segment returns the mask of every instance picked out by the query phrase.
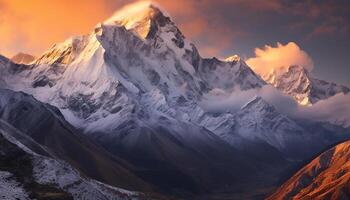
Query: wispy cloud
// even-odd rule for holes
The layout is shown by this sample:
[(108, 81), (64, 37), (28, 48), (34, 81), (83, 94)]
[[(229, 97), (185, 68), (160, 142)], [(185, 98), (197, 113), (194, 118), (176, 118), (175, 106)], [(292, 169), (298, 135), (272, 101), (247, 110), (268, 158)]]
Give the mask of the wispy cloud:
[(214, 89), (204, 97), (200, 105), (208, 112), (219, 113), (230, 111), (234, 113), (241, 109), (244, 105), (256, 96), (260, 96), (271, 105), (275, 107), (278, 112), (293, 118), (305, 119), (307, 120), (314, 121), (327, 122), (345, 127), (350, 127), (350, 95), (338, 94), (325, 100), (321, 100), (311, 106), (304, 106), (300, 105), (291, 97), (279, 91), (275, 88), (269, 85), (267, 85), (259, 89), (254, 89), (243, 91), (237, 88), (230, 93), (228, 93), (219, 89)]
[(312, 106), (308, 107), (303, 107), (299, 106), (297, 110), (294, 114), (296, 116), (302, 118), (310, 119), (320, 121), (326, 121), (334, 124), (341, 125), (345, 127), (350, 127), (350, 95), (345, 95), (341, 93), (325, 100), (321, 100)]

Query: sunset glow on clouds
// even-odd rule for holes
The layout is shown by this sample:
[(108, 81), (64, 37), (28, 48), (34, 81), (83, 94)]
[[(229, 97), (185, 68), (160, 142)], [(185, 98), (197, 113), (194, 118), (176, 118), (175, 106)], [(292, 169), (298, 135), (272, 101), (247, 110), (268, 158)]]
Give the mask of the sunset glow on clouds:
[(298, 65), (303, 67), (308, 70), (311, 71), (314, 66), (313, 62), (309, 55), (305, 51), (301, 50), (299, 46), (295, 42), (291, 42), (285, 45), (278, 43), (276, 47), (267, 45), (263, 48), (255, 48), (255, 55), (256, 57), (248, 59), (246, 62), (254, 71), (261, 75), (268, 74), (272, 69), (276, 70), (294, 65)]

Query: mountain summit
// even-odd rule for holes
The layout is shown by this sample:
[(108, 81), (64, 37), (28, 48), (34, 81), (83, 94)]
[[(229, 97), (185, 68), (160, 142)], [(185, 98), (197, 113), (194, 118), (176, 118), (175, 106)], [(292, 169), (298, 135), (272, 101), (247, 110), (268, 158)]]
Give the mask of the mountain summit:
[[(179, 99), (196, 102), (200, 100), (203, 94), (215, 88), (219, 88), (231, 92), (237, 87), (243, 90), (262, 87), (265, 83), (241, 60), (233, 60), (229, 62), (221, 61), (215, 58), (211, 59), (202, 58), (194, 45), (187, 41), (174, 22), (159, 9), (149, 2), (139, 2), (125, 7), (118, 11), (110, 18), (96, 27), (94, 31), (89, 35), (73, 37), (62, 43), (56, 44), (37, 59), (30, 69), (21, 69), (15, 74), (8, 73), (9, 76), (5, 75), (8, 70), (4, 70), (4, 80), (9, 86), (19, 88), (33, 94), (37, 98), (45, 102), (49, 101), (73, 116), (81, 119), (91, 125), (95, 122), (106, 117), (110, 111), (104, 112), (114, 105), (123, 102), (123, 108), (133, 109), (127, 105), (135, 104), (135, 96), (164, 98), (169, 107), (176, 105)], [(18, 81), (14, 82), (9, 77), (19, 75), (31, 81)], [(116, 94), (124, 98), (118, 100), (114, 98)], [(143, 98), (136, 98), (137, 103)], [(77, 122), (82, 120), (73, 120)]]
[(293, 97), (298, 102), (302, 105), (311, 105), (317, 102), (317, 101), (326, 99), (333, 96), (338, 93), (342, 93), (346, 94), (350, 92), (350, 89), (344, 86), (338, 85), (334, 83), (330, 83), (326, 81), (320, 80), (315, 78), (304, 68), (302, 66), (294, 65), (289, 67), (271, 71), (270, 73), (262, 77), (265, 81), (269, 83), (281, 91)]
[(163, 13), (154, 3), (146, 1), (141, 1), (126, 6), (114, 13), (114, 15), (102, 23), (108, 25), (116, 25), (125, 27), (127, 30), (131, 30), (137, 34), (142, 38), (146, 39), (148, 37), (152, 37), (152, 35), (156, 30), (157, 26), (164, 26), (168, 23), (172, 23), (169, 17), (163, 14)]

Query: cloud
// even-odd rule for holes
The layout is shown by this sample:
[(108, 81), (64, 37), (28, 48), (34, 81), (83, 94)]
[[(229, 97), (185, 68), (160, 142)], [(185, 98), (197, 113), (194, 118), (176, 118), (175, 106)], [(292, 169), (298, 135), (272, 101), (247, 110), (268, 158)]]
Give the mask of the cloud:
[(220, 89), (215, 88), (205, 95), (203, 99), (200, 103), (201, 107), (207, 112), (215, 113), (230, 112), (234, 113), (241, 109), (247, 102), (251, 101), (254, 97), (259, 96), (271, 105), (275, 107), (277, 111), (285, 115), (293, 118), (304, 119), (312, 121), (327, 122), (345, 127), (350, 127), (350, 95), (341, 94), (341, 93), (327, 99), (319, 101), (311, 106), (304, 106), (300, 105), (291, 97), (282, 93), (272, 86), (268, 85), (261, 88), (247, 90), (243, 91), (236, 87), (230, 94)]
[(271, 105), (272, 105), (281, 113), (287, 115), (289, 115), (295, 111), (299, 105), (292, 97), (287, 95), (270, 85), (266, 85), (268, 86), (265, 86), (261, 89), (260, 90), (258, 94), (260, 96)]
[(254, 97), (259, 96), (271, 105), (275, 107), (277, 111), (285, 115), (293, 118), (304, 119), (311, 121), (327, 122), (345, 127), (350, 127), (350, 95), (339, 94), (324, 100), (319, 101), (311, 106), (301, 106), (291, 97), (286, 95), (269, 85), (267, 85), (259, 89), (254, 89), (243, 91), (236, 88), (231, 94), (219, 89), (214, 89), (208, 93), (200, 103), (201, 107), (208, 112), (215, 113), (230, 112), (234, 113), (241, 109), (247, 102), (251, 101)]
[(255, 58), (249, 58), (246, 62), (254, 71), (260, 75), (264, 75), (272, 70), (277, 70), (284, 67), (288, 67), (292, 65), (299, 65), (310, 71), (311, 71), (314, 65), (312, 60), (308, 54), (300, 48), (297, 44), (293, 42), (289, 42), (288, 44), (284, 45), (278, 42), (276, 47), (267, 45), (263, 48), (255, 48)]
[(265, 101), (272, 105), (281, 113), (289, 115), (294, 113), (298, 106), (294, 99), (291, 97), (286, 95), (279, 91), (271, 85), (266, 85), (261, 88), (252, 89), (248, 90), (240, 90), (239, 88), (235, 88), (230, 94), (220, 89), (215, 88), (205, 95), (203, 100), (199, 103), (207, 112), (219, 113), (228, 111), (235, 112), (242, 108), (244, 105), (255, 97), (258, 96), (262, 97)]
[(346, 95), (341, 93), (336, 95), (325, 100), (318, 101), (317, 103), (309, 107), (299, 106), (295, 113), (291, 113), (295, 116), (302, 118), (319, 121), (326, 121), (337, 125), (341, 125), (345, 127), (350, 127), (350, 95)]
[(234, 112), (238, 110), (251, 99), (258, 94), (258, 89), (254, 89), (243, 91), (237, 88), (231, 93), (227, 93), (226, 91), (216, 88), (213, 88), (209, 93), (205, 95), (203, 99), (200, 103), (204, 110), (208, 112), (219, 113), (227, 111)]

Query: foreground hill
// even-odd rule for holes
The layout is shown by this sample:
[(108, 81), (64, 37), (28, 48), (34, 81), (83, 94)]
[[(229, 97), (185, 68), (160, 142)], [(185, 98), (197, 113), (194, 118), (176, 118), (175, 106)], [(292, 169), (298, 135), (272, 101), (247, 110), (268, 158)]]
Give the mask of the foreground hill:
[(142, 193), (133, 192), (110, 186), (86, 177), (66, 162), (57, 158), (49, 152), (42, 146), (20, 131), (16, 129), (4, 121), (0, 119), (0, 150), (1, 154), (0, 163), (0, 196), (2, 199), (15, 200), (25, 200), (29, 199), (48, 200), (68, 199), (105, 200), (118, 200), (147, 199)]
[(31, 96), (21, 93), (8, 90), (0, 89), (0, 120), (10, 126), (16, 127), (16, 131), (26, 135), (22, 137), (26, 137), (36, 142), (38, 146), (42, 147), (50, 155), (65, 161), (86, 175), (97, 180), (113, 185), (136, 190), (150, 190), (150, 187), (134, 174), (132, 170), (136, 171), (136, 167), (119, 158), (111, 155), (102, 148), (92, 142), (83, 135), (76, 129), (66, 122), (57, 108), (40, 102), (36, 100)]
[(326, 151), (312, 161), (304, 167), (285, 183), (272, 195), (268, 199), (274, 200), (275, 199), (326, 199), (350, 199), (350, 141), (338, 145)]

